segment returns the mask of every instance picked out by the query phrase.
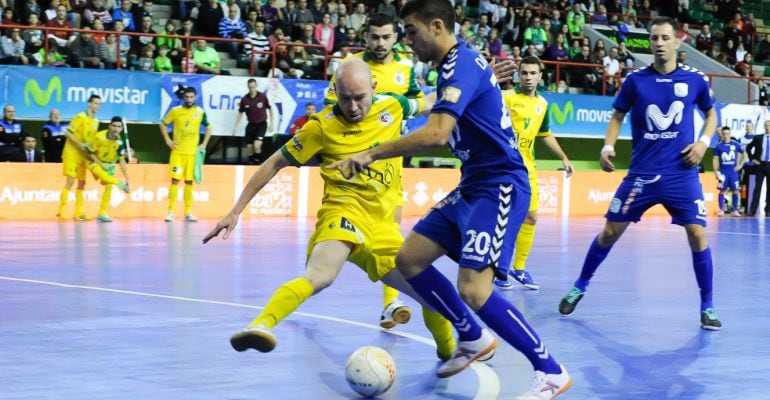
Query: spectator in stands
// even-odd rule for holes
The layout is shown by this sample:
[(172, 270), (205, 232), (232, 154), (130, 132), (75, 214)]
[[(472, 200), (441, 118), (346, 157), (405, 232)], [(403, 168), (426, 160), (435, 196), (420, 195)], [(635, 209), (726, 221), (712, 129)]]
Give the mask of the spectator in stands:
[(268, 36), (268, 41), (271, 49), (275, 48), (277, 43), (290, 41), (290, 38), (285, 36), (283, 28), (279, 27), (276, 27), (271, 35)]
[(563, 27), (565, 27), (563, 32), (566, 34), (565, 39), (568, 37), (569, 30), (566, 24), (562, 22), (560, 10), (555, 9), (551, 11), (551, 16), (552, 17), (548, 18), (551, 24), (551, 31), (552, 35), (556, 35), (560, 32), (562, 32)]
[[(111, 33), (106, 35), (105, 41), (98, 46), (99, 52), (99, 56), (101, 61), (104, 65), (106, 69), (115, 69), (117, 65), (118, 61), (118, 49), (117, 34)], [(121, 57), (122, 64), (126, 63), (125, 62), (125, 57)]]
[(744, 24), (741, 12), (736, 12), (733, 18), (729, 21), (728, 25), (724, 30), (724, 44), (727, 40), (731, 40), (736, 43), (743, 40), (743, 28)]
[(759, 42), (757, 54), (756, 59), (759, 63), (768, 63), (770, 60), (770, 34), (766, 34), (761, 42)]
[(637, 16), (640, 21), (649, 29), (649, 25), (652, 18), (652, 9), (650, 0), (643, 0), (641, 6), (637, 10)]
[(312, 0), (312, 5), (310, 8), (310, 10), (313, 15), (314, 20), (314, 24), (322, 23), (323, 19), (323, 15), (329, 12), (327, 8), (324, 4), (324, 0)]
[(301, 36), (302, 31), (303, 27), (307, 24), (316, 24), (315, 18), (312, 11), (309, 9), (307, 0), (298, 0), (297, 14), (297, 18), (295, 22), (294, 33), (291, 37)]
[(137, 33), (149, 34), (147, 35), (139, 35), (131, 36), (131, 44), (129, 52), (133, 54), (138, 58), (142, 53), (143, 49), (148, 45), (153, 43), (155, 39), (155, 36), (149, 36), (156, 34), (152, 27), (152, 18), (150, 15), (146, 15), (141, 18), (140, 28)]
[(80, 33), (76, 39), (71, 43), (70, 48), (71, 55), (68, 61), (72, 67), (87, 68), (92, 68), (103, 69), (105, 64), (101, 62), (97, 45), (92, 38), (92, 34), (89, 27), (83, 27), (86, 31)]
[[(589, 77), (592, 73), (593, 68), (587, 65), (577, 66), (569, 67), (568, 73), (570, 86), (583, 89), (589, 86), (591, 82), (589, 82)], [(571, 61), (575, 63), (588, 64), (592, 64), (591, 53), (590, 47), (587, 45), (582, 45), (580, 54), (574, 57)]]
[(366, 24), (367, 19), (367, 15), (365, 5), (360, 2), (356, 4), (354, 12), (349, 19), (350, 26), (358, 33), (362, 32)]
[(218, 36), (219, 22), (224, 18), (224, 14), (221, 8), (218, 4), (217, 0), (206, 0), (200, 5), (195, 27), (196, 30), (200, 35), (213, 38)]
[(147, 72), (154, 72), (155, 68), (154, 51), (154, 46), (148, 45), (141, 50), (140, 55), (134, 68), (135, 70)]
[(133, 13), (131, 10), (133, 3), (127, 0), (122, 0), (120, 8), (115, 9), (112, 14), (112, 22), (116, 21), (121, 20), (125, 29), (128, 29), (128, 31), (132, 31), (136, 30), (136, 25), (134, 21)]
[(248, 44), (244, 45), (244, 51), (239, 61), (240, 65), (253, 68), (253, 76), (264, 76), (268, 68), (266, 62), (268, 58), (268, 54), (254, 54), (252, 59), (252, 49), (257, 52), (269, 52), (271, 48), (268, 37), (265, 34), (265, 23), (261, 21), (257, 21), (255, 25), (255, 30), (247, 35)]
[(201, 73), (216, 75), (222, 74), (221, 65), (221, 61), (215, 49), (208, 46), (206, 40), (200, 39), (196, 41), (195, 50), (194, 48), (192, 58), (195, 64), (196, 72)]
[(590, 21), (591, 24), (602, 25), (609, 25), (609, 20), (605, 6), (600, 4), (596, 12), (591, 16)]
[(104, 32), (105, 30), (104, 26), (102, 22), (98, 17), (93, 21), (92, 28), (92, 40), (98, 45), (105, 41), (106, 35)]
[(719, 43), (714, 43), (712, 47), (709, 50), (707, 54), (709, 57), (723, 64), (727, 64), (727, 58), (726, 54), (721, 51), (721, 47)]
[(14, 13), (16, 18), (13, 18), (15, 22), (27, 21), (30, 14), (41, 14), (42, 10), (37, 0), (15, 0), (22, 4), (20, 11), (16, 13)]
[(258, 8), (250, 8), (246, 15), (247, 15), (247, 19), (243, 21), (246, 27), (247, 34), (253, 32), (257, 21), (262, 21), (266, 24), (269, 24), (269, 22), (263, 18), (260, 18), (259, 15)]
[(21, 36), (20, 28), (13, 28), (9, 37), (4, 36), (0, 37), (0, 51), (3, 55), (0, 55), (0, 64), (29, 65), (29, 59), (25, 54), (25, 43)]
[(344, 46), (348, 46), (347, 41), (347, 15), (342, 15), (337, 17), (337, 23), (334, 29), (334, 41), (333, 50), (336, 51), (340, 50)]
[(112, 16), (109, 10), (105, 8), (102, 4), (102, 0), (91, 0), (90, 4), (85, 8), (84, 14), (84, 18), (86, 22), (85, 26), (93, 27), (93, 23), (95, 19), (99, 19), (105, 24), (111, 27), (112, 20)]
[(486, 33), (487, 25), (480, 25), (477, 31), (472, 37), (468, 44), (478, 52), (485, 56), (490, 56), (489, 45), (486, 37)]
[(572, 41), (572, 45), (569, 50), (569, 59), (570, 61), (574, 59), (575, 57), (581, 53), (581, 41), (577, 39), (573, 40)]
[(0, 121), (0, 161), (10, 161), (14, 155), (22, 146), (22, 136), (24, 133), (22, 123), (16, 119), (16, 114), (15, 107), (11, 104), (6, 104), (3, 109), (3, 117)]
[(626, 15), (637, 16), (636, 5), (634, 0), (627, 0), (622, 8), (622, 14)]
[[(237, 17), (239, 7), (234, 4), (229, 6), (228, 15), (220, 20), (218, 29), (219, 37), (231, 39), (244, 39), (247, 34), (246, 26), (242, 20)], [(232, 59), (237, 59), (239, 54), (240, 43), (232, 41), (230, 42), (221, 42), (221, 45), (216, 47), (226, 50)]]
[(511, 49), (511, 58), (516, 61), (520, 61), (523, 57), (521, 49), (521, 47), (519, 46), (514, 45)]
[(735, 58), (737, 63), (744, 60), (744, 56), (749, 53), (745, 48), (744, 43), (740, 42), (738, 42), (735, 53)]
[[(323, 63), (324, 57), (326, 53), (325, 49), (317, 47), (303, 47), (301, 52), (304, 63), (302, 69), (304, 72), (304, 77), (308, 79), (323, 79), (323, 68), (318, 68), (319, 65)], [(296, 42), (304, 44), (319, 45), (314, 36), (315, 27), (311, 24), (305, 24), (303, 28), (303, 34), (301, 38), (295, 41)], [(293, 46), (293, 49), (300, 46)]]
[(153, 0), (137, 0), (137, 4), (141, 1), (141, 4), (133, 6), (132, 8), (133, 16), (133, 20), (137, 23), (141, 23), (141, 22), (145, 16), (150, 16), (153, 21), (152, 8), (154, 3)]
[(727, 64), (731, 69), (737, 62), (737, 47), (732, 39), (727, 39), (723, 52), (726, 53)]
[[(40, 29), (25, 29), (22, 33), (22, 37), (25, 43), (25, 54), (28, 59), (32, 60), (32, 54), (35, 54), (43, 45), (44, 31)], [(37, 14), (30, 14), (27, 26), (32, 27), (38, 27), (43, 25), (40, 22)]]
[(564, 43), (565, 39), (564, 35), (562, 33), (558, 33), (556, 37), (555, 42), (550, 46), (548, 48), (545, 59), (555, 61), (569, 61), (569, 52)]
[(749, 45), (755, 43), (754, 35), (756, 34), (757, 28), (757, 23), (753, 12), (749, 11), (744, 21), (743, 29), (742, 31), (744, 38), (743, 42)]
[(689, 24), (685, 22), (681, 25), (679, 30), (677, 33), (678, 38), (680, 39), (683, 44), (695, 45), (693, 44), (695, 44), (689, 30)]
[(188, 17), (183, 19), (181, 23), (181, 27), (176, 31), (176, 34), (182, 36), (197, 36), (199, 35), (195, 28), (194, 22), (192, 18)]
[[(196, 0), (176, 0), (176, 18), (180, 20), (184, 20), (184, 19), (189, 17), (191, 12), (196, 6)], [(127, 0), (122, 0), (125, 1)]]
[[(285, 7), (281, 8), (281, 12), (279, 16), (279, 26), (281, 26), (285, 34), (287, 34), (290, 38), (294, 32), (294, 28), (297, 21), (298, 15), (298, 9), (296, 6), (295, 0), (287, 0)], [(345, 6), (341, 2), (340, 5)]]
[[(130, 50), (132, 41), (131, 36), (123, 34), (118, 34), (116, 40), (119, 45), (120, 54), (124, 64), (127, 59), (129, 50)], [(113, 30), (117, 32), (124, 32), (125, 28), (122, 20), (115, 20), (113, 23)]]
[(544, 31), (545, 31), (547, 37), (546, 41), (549, 45), (553, 43), (554, 41), (554, 37), (552, 32), (552, 28), (551, 21), (547, 16), (543, 16), (541, 19), (541, 23)]
[[(267, 25), (272, 25), (276, 24), (279, 20), (280, 15), (281, 11), (278, 5), (277, 0), (269, 0), (262, 8), (261, 13), (261, 17)], [(253, 11), (257, 11), (257, 9), (249, 9), (249, 15)], [(256, 21), (259, 15), (252, 20)], [(253, 21), (251, 28), (250, 33), (253, 29)], [(251, 16), (249, 16), (249, 20), (251, 21)], [(247, 22), (247, 29), (249, 26)]]
[[(393, 4), (393, 0), (382, 0), (379, 4), (377, 9), (377, 13), (380, 13), (388, 15), (395, 19), (398, 17), (396, 6)], [(455, 12), (457, 11), (455, 8)]]
[(61, 156), (64, 145), (66, 141), (66, 130), (68, 123), (62, 121), (60, 111), (54, 107), (49, 113), (49, 120), (42, 126), (41, 134), (46, 162), (61, 162)]
[(335, 27), (331, 23), (331, 15), (328, 13), (324, 13), (322, 17), (322, 22), (315, 25), (314, 32), (314, 37), (317, 42), (325, 47), (327, 53), (332, 53), (334, 48), (335, 31)]
[(622, 6), (620, 0), (607, 0), (605, 1), (606, 13), (610, 16), (614, 15), (619, 17), (622, 13)]
[(57, 7), (61, 4), (61, 0), (51, 0), (47, 8), (39, 14), (39, 17), (42, 18), (42, 21), (45, 22), (51, 19), (56, 19), (56, 11)]
[(754, 75), (753, 67), (752, 62), (752, 53), (745, 53), (742, 61), (737, 64), (734, 69), (738, 74), (742, 76), (753, 77)]
[(363, 40), (355, 29), (351, 27), (347, 29), (346, 40), (346, 45), (349, 47), (358, 47), (362, 48), (367, 46), (366, 45)]
[(503, 45), (502, 41), (499, 36), (499, 32), (497, 28), (492, 28), (490, 31), (487, 39), (489, 47), (489, 55), (493, 57), (505, 57), (506, 55), (503, 49)]
[(701, 27), (701, 31), (696, 37), (696, 44), (695, 46), (699, 51), (706, 52), (713, 46), (714, 42), (714, 38), (712, 35), (711, 29), (709, 24), (703, 24)]
[(328, 62), (326, 73), (329, 77), (333, 76), (336, 70), (342, 62), (348, 56), (352, 53), (349, 47), (343, 45), (340, 49), (332, 53), (332, 58)]
[(532, 25), (525, 30), (524, 35), (524, 44), (528, 47), (534, 47), (536, 54), (538, 57), (544, 53), (546, 46), (548, 46), (547, 35), (545, 31), (541, 26), (540, 17), (535, 16), (532, 21)]
[[(170, 35), (176, 35), (177, 30), (173, 20), (169, 19), (166, 23), (163, 31), (160, 36), (156, 37), (155, 42), (158, 49), (161, 47), (165, 47), (167, 51), (166, 58), (167, 56), (173, 65), (179, 65), (180, 62), (183, 56), (183, 44), (181, 39), (170, 37)], [(192, 26), (192, 22), (190, 20), (190, 26)]]
[(633, 68), (635, 59), (632, 52), (627, 48), (626, 42), (620, 42), (618, 49), (618, 59), (622, 66), (629, 68)]
[(158, 55), (154, 59), (154, 71), (158, 72), (165, 73), (173, 72), (173, 66), (171, 58), (168, 55), (169, 51), (167, 45), (161, 45), (157, 47)]
[[(770, 98), (766, 84), (764, 79), (759, 79), (757, 83), (758, 83), (758, 104), (761, 106), (767, 106)], [(769, 131), (765, 134), (770, 133)]]
[(488, 15), (486, 14), (480, 14), (479, 18), (477, 23), (473, 25), (471, 29), (474, 35), (477, 35), (481, 27), (485, 27), (485, 32), (489, 32), (491, 28), (488, 22)]
[(32, 56), (37, 61), (39, 66), (66, 67), (70, 67), (66, 62), (66, 56), (60, 53), (58, 44), (55, 38), (49, 36), (47, 40), (48, 52), (46, 53), (46, 48), (42, 48)]
[(687, 52), (683, 50), (679, 50), (677, 54), (677, 63), (680, 64), (687, 65)]
[(570, 38), (571, 40), (578, 39), (583, 39), (583, 22), (582, 24), (583, 15), (579, 13), (572, 14), (572, 16), (567, 25), (569, 30)]
[(294, 136), (309, 120), (310, 116), (316, 112), (316, 108), (315, 104), (311, 103), (307, 103), (305, 107), (305, 115), (299, 117), (294, 121), (289, 129), (288, 136)]
[[(575, 23), (581, 26), (586, 22), (585, 14), (582, 8), (580, 2), (577, 1), (573, 3), (571, 10), (567, 14), (567, 21)], [(576, 21), (575, 16), (579, 16)]]
[[(67, 8), (63, 5), (59, 5), (57, 8), (57, 14), (56, 18), (47, 21), (46, 26), (52, 28), (73, 28), (71, 22), (66, 19), (67, 15)], [(71, 33), (66, 31), (59, 31), (53, 30), (47, 32), (49, 33), (48, 37), (55, 39), (56, 43), (60, 46), (66, 47), (69, 44)]]
[(2, 20), (2, 24), (5, 25), (12, 25), (16, 23), (14, 13), (12, 8), (5, 8), (4, 10), (3, 8)]

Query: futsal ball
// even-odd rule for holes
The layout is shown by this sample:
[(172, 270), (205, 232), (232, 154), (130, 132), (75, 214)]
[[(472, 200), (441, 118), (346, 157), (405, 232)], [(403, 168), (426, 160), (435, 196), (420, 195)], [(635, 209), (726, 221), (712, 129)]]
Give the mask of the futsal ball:
[(358, 349), (350, 355), (346, 363), (345, 370), (345, 376), (348, 383), (353, 390), (359, 394), (366, 397), (373, 397), (378, 396), (386, 392), (393, 385), (396, 375), (396, 369), (394, 361), (388, 352), (381, 348), (374, 346), (366, 346)]

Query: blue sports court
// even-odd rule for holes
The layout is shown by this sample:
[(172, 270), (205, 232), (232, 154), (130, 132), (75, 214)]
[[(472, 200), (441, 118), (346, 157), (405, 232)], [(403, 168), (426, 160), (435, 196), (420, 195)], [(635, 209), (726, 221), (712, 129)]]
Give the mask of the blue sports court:
[[(279, 342), (273, 353), (233, 352), (228, 341), (231, 334), (248, 324), (278, 285), (302, 273), (306, 241), (313, 228), (314, 219), (263, 218), (242, 220), (232, 238), (201, 245), (201, 238), (216, 224), (212, 219), (189, 225), (145, 219), (119, 220), (111, 224), (61, 222), (0, 222), (4, 234), (0, 236), (0, 376), (2, 399), (348, 399), (357, 397), (344, 380), (344, 363), (351, 352), (364, 345), (382, 346), (395, 358), (398, 374), (395, 384), (383, 399), (507, 399), (526, 390), (534, 373), (524, 357), (503, 342), (493, 359), (443, 381), (434, 377), (437, 359), (415, 303), (404, 296), (416, 314), (410, 323), (386, 333), (377, 324), (381, 308), (381, 288), (352, 265), (346, 266), (335, 285), (309, 300), (274, 330)], [(684, 231), (664, 217), (648, 217), (630, 227), (599, 270), (573, 317), (561, 318), (556, 307), (578, 274), (587, 246), (602, 227), (604, 219), (541, 217), (528, 269), (543, 287), (537, 292), (517, 287), (503, 294), (521, 310), (559, 361), (567, 367), (575, 383), (560, 399), (768, 399), (767, 379), (770, 374), (770, 315), (766, 312), (770, 282), (770, 218), (711, 218), (708, 232), (715, 263), (715, 303), (724, 327), (717, 333), (699, 329), (698, 294)], [(454, 278), (456, 266), (445, 258), (438, 267)]]

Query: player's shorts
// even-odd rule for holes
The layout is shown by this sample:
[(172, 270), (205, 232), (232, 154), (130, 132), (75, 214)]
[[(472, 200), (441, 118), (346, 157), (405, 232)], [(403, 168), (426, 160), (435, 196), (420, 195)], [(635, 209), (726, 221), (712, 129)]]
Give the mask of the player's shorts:
[(86, 161), (81, 155), (65, 154), (62, 159), (63, 175), (65, 176), (74, 178), (80, 181), (85, 181), (86, 177), (86, 170), (87, 168)]
[(267, 127), (267, 122), (263, 122), (259, 123), (247, 123), (245, 130), (245, 135), (244, 139), (246, 143), (250, 144), (256, 140), (263, 140), (266, 133)]
[(677, 225), (698, 224), (706, 227), (706, 207), (701, 183), (697, 174), (660, 175), (648, 175), (630, 174), (625, 177), (615, 193), (605, 217), (610, 221), (619, 222), (638, 222), (645, 211), (657, 204), (662, 204), (672, 217), (672, 223)]
[(414, 226), (413, 231), (418, 233), (437, 243), (447, 251), (447, 256), (457, 262), (460, 267), (481, 270), (492, 265), (497, 276), (503, 279), (511, 261), (518, 231), (526, 215), (531, 196), (528, 188), (511, 184), (506, 184), (486, 190), (463, 193), (456, 189), (431, 209), (429, 213)]
[(170, 174), (171, 178), (182, 181), (193, 181), (195, 161), (195, 155), (191, 154), (190, 155), (180, 154), (175, 151), (171, 151), (169, 160)]
[(398, 224), (394, 222), (392, 218), (386, 221), (357, 216), (339, 208), (321, 210), (315, 229), (308, 243), (307, 256), (309, 257), (315, 244), (327, 240), (338, 240), (353, 243), (354, 246), (348, 260), (358, 266), (367, 273), (370, 280), (378, 281), (395, 267), (395, 258), (404, 240), (400, 232)]
[(539, 208), (539, 189), (537, 183), (537, 175), (534, 171), (529, 174), (529, 180), (531, 191), (531, 196), (530, 203), (528, 211), (531, 212), (537, 211)]
[(740, 184), (739, 177), (738, 173), (733, 170), (727, 173), (721, 172), (720, 173), (723, 178), (722, 180), (718, 181), (717, 188), (720, 191), (724, 191), (731, 190), (736, 192), (740, 190)]

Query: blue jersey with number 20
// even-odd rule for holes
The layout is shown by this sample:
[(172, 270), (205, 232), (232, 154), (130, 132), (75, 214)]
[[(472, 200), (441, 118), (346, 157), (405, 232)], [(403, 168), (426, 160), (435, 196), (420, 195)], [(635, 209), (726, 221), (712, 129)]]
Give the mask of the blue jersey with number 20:
[(526, 170), (517, 147), (516, 139), (513, 133), (509, 114), (503, 103), (500, 89), (491, 67), (484, 58), (465, 44), (458, 44), (450, 50), (442, 61), (439, 70), (438, 89), (438, 98), (431, 112), (450, 114), (457, 120), (457, 124), (449, 140), (449, 146), (454, 155), (462, 161), (460, 190), (494, 186), (500, 183), (525, 182), (527, 178)]

